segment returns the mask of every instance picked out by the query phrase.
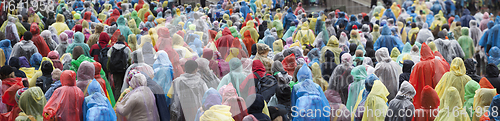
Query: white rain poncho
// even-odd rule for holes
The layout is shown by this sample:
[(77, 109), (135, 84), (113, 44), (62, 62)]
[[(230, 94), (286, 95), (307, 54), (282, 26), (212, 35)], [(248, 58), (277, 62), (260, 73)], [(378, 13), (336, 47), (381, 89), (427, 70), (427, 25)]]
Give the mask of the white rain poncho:
[(387, 90), (389, 90), (390, 94), (387, 98), (389, 99), (389, 102), (391, 100), (395, 97), (398, 90), (399, 83), (398, 78), (399, 80), (399, 76), (402, 72), (401, 68), (398, 63), (394, 62), (389, 55), (388, 49), (386, 48), (382, 48), (378, 50), (375, 53), (378, 63), (375, 68), (374, 74), (378, 76), (379, 77), (381, 82), (387, 87)]
[(163, 92), (168, 92), (171, 86), (171, 84), (173, 80), (174, 75), (172, 74), (174, 73), (172, 63), (171, 63), (167, 53), (165, 51), (161, 50), (157, 52), (155, 58), (156, 60), (154, 64), (153, 65), (154, 73), (155, 77), (153, 79), (163, 90)]
[[(137, 50), (133, 52), (132, 51), (131, 57), (132, 55), (132, 63), (134, 63), (130, 65), (125, 72), (125, 74), (128, 74), (130, 70), (131, 70), (135, 69), (139, 71), (149, 78), (154, 78), (154, 72), (153, 68), (145, 63), (144, 64), (144, 59), (142, 55), (142, 51), (141, 50)], [(125, 89), (129, 88), (129, 84), (125, 83), (123, 83), (121, 91), (122, 93)], [(127, 78), (128, 75), (125, 75), (124, 79)]]
[(481, 30), (478, 26), (478, 22), (476, 20), (473, 20), (469, 21), (470, 28), (469, 31), (469, 35), (472, 39), (474, 44), (474, 47), (477, 48), (476, 50), (480, 49), (478, 48), (479, 46), (479, 42), (481, 38), (483, 35), (483, 34)]
[(332, 89), (338, 92), (339, 92), (340, 96), (341, 96), (342, 102), (344, 105), (347, 101), (349, 84), (353, 82), (353, 78), (351, 74), (351, 70), (353, 69), (352, 64), (352, 60), (353, 62), (352, 56), (348, 53), (346, 53), (341, 56), (342, 63), (336, 67), (330, 77), (329, 82), (329, 89)]
[(429, 29), (428, 25), (425, 22), (422, 27), (419, 31), (416, 39), (416, 42), (423, 43), (425, 43), (426, 42), (428, 38), (434, 38), (433, 34), (432, 33)]
[(185, 73), (173, 80), (174, 99), (172, 102), (171, 107), (171, 111), (169, 112), (173, 112), (175, 113), (170, 115), (182, 116), (180, 111), (182, 111), (184, 118), (188, 121), (194, 120), (197, 113), (198, 108), (202, 106), (202, 98), (204, 94), (208, 89), (207, 85), (206, 84), (197, 73)]
[(209, 65), (209, 63), (211, 62), (204, 58), (200, 58), (196, 59), (196, 61), (198, 64), (198, 74), (200, 74), (201, 78), (206, 84), (208, 88), (217, 88), (219, 84), (220, 81), (210, 68)]
[(147, 81), (145, 76), (143, 74), (139, 73), (134, 75), (133, 76), (129, 83), (133, 90), (125, 95), (121, 101), (116, 103), (116, 113), (126, 117), (128, 119), (126, 120), (135, 121), (143, 120), (154, 121), (159, 121), (159, 116), (158, 111), (156, 107), (155, 98), (153, 93), (147, 85)]
[(436, 47), (438, 50), (443, 56), (445, 60), (449, 63), (451, 63), (454, 58), (457, 57), (464, 57), (465, 55), (461, 47), (457, 41), (451, 41), (447, 39), (443, 40), (444, 39), (437, 39), (433, 42), (436, 44)]
[(57, 48), (57, 42), (56, 44), (55, 40), (53, 40), (51, 36), (52, 36), (52, 33), (48, 30), (44, 30), (40, 35), (45, 41), (51, 51), (55, 50), (56, 46)]
[[(408, 82), (406, 81), (402, 83), (400, 89), (397, 94), (395, 98), (391, 101), (389, 103), (389, 110), (393, 110), (392, 114), (389, 114), (392, 112), (388, 112), (388, 116), (389, 115), (392, 115), (392, 117), (386, 117), (386, 120), (389, 121), (411, 121), (413, 117), (413, 113), (415, 109), (412, 100), (413, 99), (416, 92), (412, 85)], [(406, 112), (412, 112), (411, 115), (400, 115), (398, 114), (400, 110), (402, 110)]]

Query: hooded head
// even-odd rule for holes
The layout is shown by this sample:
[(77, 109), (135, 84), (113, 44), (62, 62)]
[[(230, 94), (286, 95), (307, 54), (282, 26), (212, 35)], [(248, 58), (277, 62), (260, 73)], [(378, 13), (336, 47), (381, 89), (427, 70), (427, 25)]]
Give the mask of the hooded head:
[(481, 88), (480, 85), (480, 84), (475, 81), (468, 81), (464, 88), (465, 90), (465, 94), (464, 98), (465, 100), (474, 99), (474, 97), (476, 90)]
[(401, 85), (401, 86), (397, 94), (397, 95), (401, 95), (407, 97), (405, 98), (411, 99), (415, 96), (416, 92), (413, 86), (408, 81), (404, 81)]
[(475, 74), (476, 72), (476, 64), (475, 66), (476, 62), (471, 58), (467, 59), (464, 61), (464, 64), (466, 68), (466, 74)]
[(231, 59), (229, 62), (230, 70), (233, 71), (241, 70), (241, 66), (242, 64), (240, 60), (241, 59), (235, 58)]
[(485, 77), (498, 77), (499, 73), (498, 67), (495, 65), (490, 63), (490, 65), (489, 63), (486, 67), (486, 70), (489, 70), (487, 71), (486, 72)]
[(43, 75), (51, 75), (52, 72), (54, 68), (52, 65), (53, 64), (49, 61), (43, 61), (41, 65), (41, 69), (40, 70), (42, 71)]
[(375, 56), (377, 61), (380, 62), (385, 62), (387, 63), (392, 61), (391, 57), (389, 55), (388, 49), (384, 47), (380, 49), (375, 52)]
[(40, 30), (37, 23), (32, 23), (30, 27), (30, 32), (33, 34), (31, 35), (36, 35), (40, 34)]
[(60, 14), (58, 14), (56, 20), (56, 22), (65, 22), (65, 20), (64, 15)]
[(419, 98), (421, 101), (422, 107), (420, 108), (429, 109), (434, 109), (438, 107), (440, 103), (440, 100), (437, 94), (437, 93), (431, 86), (427, 85), (422, 89), (422, 92), (421, 97), (416, 97)]
[(297, 74), (297, 78), (298, 82), (301, 82), (307, 79), (313, 79), (312, 73), (308, 66), (306, 65), (308, 64), (303, 64), (301, 68), (298, 70)]
[(329, 42), (328, 40), (327, 46), (333, 47), (336, 48), (337, 47), (338, 49), (339, 43), (338, 39), (334, 36), (332, 36), (329, 38)]
[(81, 63), (78, 69), (77, 78), (78, 76), (78, 81), (85, 81), (92, 80), (94, 78), (95, 72), (95, 67), (91, 62), (85, 61)]
[(11, 57), (8, 62), (9, 62), (9, 66), (14, 67), (17, 69), (19, 69), (21, 66), (20, 61), (18, 57)]
[(389, 92), (386, 87), (381, 81), (377, 80), (375, 80), (373, 84), (373, 86), (371, 90), (369, 95), (378, 96), (376, 97), (383, 99), (385, 103), (386, 102), (388, 101), (387, 97), (389, 94)]
[(203, 103), (202, 108), (203, 110), (207, 110), (211, 107), (215, 105), (221, 105), (222, 103), (222, 98), (218, 91), (213, 88), (208, 89), (205, 93), (202, 99), (202, 105)]
[(99, 44), (108, 44), (108, 43), (110, 39), (108, 34), (104, 32), (101, 32), (99, 38)]
[(421, 56), (420, 61), (424, 61), (434, 59), (435, 57), (432, 51), (429, 46), (425, 43), (423, 43), (421, 48), (420, 53)]
[(129, 82), (130, 88), (131, 86), (134, 90), (135, 89), (139, 87), (148, 85), (147, 84), (147, 81), (145, 75), (144, 75), (141, 73), (137, 73), (136, 75), (135, 73)]
[(60, 79), (62, 86), (74, 86), (76, 85), (76, 81), (75, 79), (76, 77), (76, 73), (74, 71), (70, 70), (66, 70), (62, 72)]
[(78, 32), (77, 31), (74, 35), (74, 43), (83, 43), (85, 38), (83, 34), (84, 33)]
[(444, 94), (441, 99), (440, 102), (439, 108), (442, 109), (448, 108), (451, 107), (462, 107), (463, 105), (461, 97), (459, 91), (454, 87), (450, 87), (446, 89)]
[(93, 64), (95, 68), (95, 72), (94, 75), (100, 77), (100, 74), (102, 66), (99, 62), (94, 62), (91, 64)]
[(464, 63), (462, 59), (457, 57), (458, 58), (453, 59), (452, 63), (450, 65), (450, 71), (454, 73), (454, 75), (459, 76), (465, 75), (466, 71), (466, 69)]
[(36, 53), (32, 55), (30, 59), (30, 64), (31, 66), (36, 68), (38, 71), (38, 69), (40, 66), (42, 59), (42, 55), (40, 53)]
[(248, 108), (248, 113), (251, 114), (258, 113), (262, 113), (262, 111), (265, 105), (264, 99), (262, 95), (258, 94), (253, 94), (249, 96), (248, 96), (245, 101), (246, 101), (246, 102), (249, 107)]
[(125, 26), (126, 25), (126, 21), (124, 17), (122, 16), (118, 17), (118, 19), (116, 21), (116, 22), (118, 25), (119, 26)]
[(469, 36), (469, 28), (465, 27), (463, 27), (461, 28), (462, 36)]
[(386, 25), (382, 28), (381, 35), (391, 35), (391, 31), (389, 27)]
[(352, 21), (357, 21), (357, 19), (355, 15), (351, 15), (349, 20)]

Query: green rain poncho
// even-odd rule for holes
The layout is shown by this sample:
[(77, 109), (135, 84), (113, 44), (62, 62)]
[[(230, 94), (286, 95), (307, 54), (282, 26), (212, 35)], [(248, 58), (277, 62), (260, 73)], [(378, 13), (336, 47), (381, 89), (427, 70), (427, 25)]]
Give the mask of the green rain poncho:
[(474, 44), (472, 39), (469, 35), (469, 29), (465, 27), (462, 27), (461, 31), (463, 35), (458, 38), (458, 42), (462, 49), (465, 55), (464, 57), (465, 59), (472, 58), (474, 54), (475, 50), (474, 49)]
[[(480, 87), (479, 83), (478, 83), (475, 81), (469, 81), (465, 86), (465, 95), (464, 100), (465, 98), (464, 107), (464, 108), (468, 114), (474, 114), (473, 104), (474, 100), (474, 96), (476, 92)], [(473, 115), (468, 115), (471, 116)], [(473, 117), (468, 117), (471, 118)]]
[(230, 72), (223, 77), (220, 82), (217, 89), (220, 89), (222, 86), (227, 85), (230, 83), (232, 83), (238, 94), (239, 96), (240, 94), (240, 86), (241, 82), (243, 82), (247, 76), (248, 75), (245, 75), (242, 69), (242, 65), (241, 61), (237, 58), (234, 58), (229, 61)]
[(135, 21), (136, 27), (138, 27), (141, 22), (141, 20), (138, 16), (138, 15), (137, 11), (133, 11), (131, 14), (132, 19), (136, 20)]
[[(368, 95), (365, 102), (365, 110), (373, 110), (373, 112), (365, 112), (363, 115), (362, 121), (384, 121), (387, 111), (388, 108), (387, 103), (388, 100), (387, 97), (389, 94), (389, 92), (382, 82), (378, 80), (376, 80), (373, 85), (371, 92)], [(375, 110), (379, 110), (380, 114), (375, 115)]]
[(47, 101), (45, 97), (43, 92), (40, 87), (31, 87), (33, 88), (29, 88), (21, 94), (19, 98), (18, 103), (19, 108), (23, 111), (16, 119), (16, 121), (30, 121), (29, 116), (31, 116), (38, 121), (42, 121), (43, 119), (42, 115), (43, 113), (44, 106), (46, 105)]
[(405, 44), (401, 53), (401, 55), (400, 53), (398, 57), (397, 55), (397, 60), (396, 58), (395, 62), (400, 63), (401, 68), (402, 66), (403, 65), (399, 62), (402, 61), (405, 54), (410, 54), (411, 50), (412, 47), (410, 43), (409, 42)]
[(365, 89), (365, 80), (367, 76), (367, 74), (366, 69), (364, 65), (359, 65), (361, 66), (356, 66), (356, 67), (352, 69), (351, 74), (353, 77), (353, 81), (349, 86), (349, 94), (347, 99), (346, 106), (351, 112), (355, 105), (359, 95), (358, 95), (361, 91)]
[(394, 47), (391, 52), (391, 56), (390, 54), (392, 60), (398, 63), (399, 63), (397, 60), (398, 56), (399, 58), (400, 53), (399, 49), (396, 47)]
[(446, 89), (447, 89), (451, 87), (455, 87), (458, 91), (460, 95), (460, 102), (464, 102), (465, 86), (468, 81), (473, 80), (468, 76), (466, 74), (466, 69), (463, 60), (460, 58), (455, 58), (450, 65), (450, 72), (446, 72), (441, 78), (441, 79), (436, 86), (435, 90), (440, 98), (441, 99), (442, 99)]
[(329, 50), (333, 52), (335, 56), (335, 62), (336, 64), (340, 64), (340, 59), (339, 61), (340, 54), (342, 51), (339, 47), (339, 43), (338, 39), (334, 36), (331, 36), (329, 39), (329, 40), (326, 46), (324, 46), (321, 50), (321, 54), (322, 54), (320, 58), (320, 62), (323, 63), (325, 62), (325, 57), (324, 57), (327, 50)]

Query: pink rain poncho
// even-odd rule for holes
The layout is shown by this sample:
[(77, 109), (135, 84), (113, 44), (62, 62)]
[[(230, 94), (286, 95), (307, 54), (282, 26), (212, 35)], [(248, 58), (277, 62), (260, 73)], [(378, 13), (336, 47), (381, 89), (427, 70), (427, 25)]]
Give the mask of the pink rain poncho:
[(90, 94), (87, 91), (88, 84), (94, 79), (95, 72), (95, 68), (93, 64), (87, 61), (85, 61), (80, 64), (80, 65), (77, 72), (77, 81), (76, 86), (79, 87), (86, 97), (87, 96)]
[(69, 70), (65, 70), (61, 75), (60, 79), (62, 86), (56, 89), (50, 99), (47, 103), (44, 108), (43, 113), (44, 120), (57, 120), (78, 121), (83, 119), (82, 108), (83, 101), (84, 97), (83, 93), (80, 88), (76, 87), (76, 72)]
[(139, 73), (134, 75), (133, 76), (129, 83), (133, 90), (125, 95), (121, 101), (116, 103), (116, 110), (117, 114), (124, 116), (130, 121), (148, 120), (149, 121), (159, 121), (159, 117), (157, 108), (156, 107), (155, 97), (154, 97), (153, 93), (147, 85), (147, 81), (145, 76), (143, 74)]

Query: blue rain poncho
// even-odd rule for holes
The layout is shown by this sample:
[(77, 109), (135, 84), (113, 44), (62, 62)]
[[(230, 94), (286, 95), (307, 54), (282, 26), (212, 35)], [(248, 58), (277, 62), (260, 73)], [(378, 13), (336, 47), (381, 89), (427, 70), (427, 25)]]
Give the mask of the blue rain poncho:
[(240, 8), (240, 12), (245, 20), (247, 17), (247, 13), (250, 13), (251, 12), (250, 9), (245, 1), (243, 1), (242, 3), (241, 1), (241, 5), (242, 7)]
[(10, 57), (11, 51), (12, 53), (11, 41), (7, 39), (3, 40), (1, 40), (0, 43), (0, 49), (2, 49), (5, 55), (5, 60), (8, 60), (5, 63), (5, 65), (8, 65), (8, 61)]
[(315, 63), (321, 64), (320, 63), (319, 61), (321, 53), (319, 49), (317, 48), (313, 48), (307, 55), (307, 56), (310, 61), (308, 65), (309, 66), (311, 66)]
[(271, 33), (272, 32), (268, 29), (267, 29), (264, 34), (264, 38), (261, 39), (263, 40), (265, 44), (269, 46), (272, 51), (273, 49), (273, 44), (276, 39)]
[[(293, 86), (291, 99), (292, 97), (292, 106), (297, 106), (299, 110), (315, 109), (322, 109), (327, 106), (329, 110), (329, 103), (324, 94), (324, 93), (321, 88), (318, 84), (314, 83), (312, 79), (304, 79), (306, 80), (301, 81), (297, 84)], [(301, 116), (299, 115), (299, 116), (294, 118), (293, 120), (308, 120), (308, 118), (315, 119), (321, 119), (322, 121), (326, 121), (330, 119), (327, 117), (320, 117), (322, 116), (313, 117)], [(309, 74), (304, 74), (313, 76), (310, 72), (310, 71), (307, 66), (303, 66), (301, 69), (305, 67), (309, 72)], [(292, 115), (297, 115), (299, 114), (297, 113), (293, 113), (292, 111)], [(326, 112), (322, 112), (323, 115)], [(303, 79), (304, 76), (300, 77)]]
[(31, 67), (33, 67), (36, 69), (34, 70), (39, 70), (39, 68), (41, 64), (42, 59), (42, 55), (40, 53), (36, 53), (32, 55), (30, 59), (30, 63)]
[(383, 15), (384, 16), (388, 18), (388, 19), (392, 19), (391, 18), (395, 21), (397, 20), (396, 16), (394, 14), (391, 9), (386, 9)]
[[(490, 105), (490, 107), (500, 107), (500, 95), (495, 95), (497, 96), (493, 97), (493, 99)], [(492, 120), (500, 120), (500, 115), (496, 115), (495, 117), (492, 113), (492, 115), (489, 115), (489, 118)], [(493, 109), (494, 108), (489, 108), (488, 111), (490, 112), (494, 112)], [(494, 113), (497, 114), (499, 113)]]
[(217, 105), (221, 105), (222, 103), (222, 98), (220, 94), (217, 90), (213, 88), (209, 88), (204, 94), (202, 100), (202, 107), (199, 108), (196, 116), (195, 121), (199, 121), (201, 116), (208, 110), (213, 106)]
[(287, 30), (292, 26), (295, 26), (291, 24), (292, 22), (296, 20), (297, 17), (293, 14), (293, 10), (292, 9), (288, 9), (287, 13), (284, 17), (282, 21), (283, 21), (284, 29)]
[(348, 22), (347, 18), (344, 17), (346, 17), (344, 12), (340, 12), (338, 13), (339, 19), (338, 17), (337, 21), (334, 26), (336, 26), (342, 24), (346, 26), (347, 26)]
[(381, 35), (376, 41), (374, 45), (374, 50), (377, 50), (383, 47), (390, 48), (392, 48), (397, 47), (400, 51), (402, 50), (404, 45), (401, 40), (399, 38), (392, 35), (391, 36), (391, 31), (389, 27), (387, 26), (385, 26), (382, 28)]
[(347, 109), (352, 112), (352, 110), (355, 106), (356, 103), (358, 99), (358, 94), (363, 91), (365, 87), (364, 82), (365, 84), (365, 79), (367, 76), (366, 68), (363, 64), (352, 69), (351, 74), (353, 76), (354, 80), (349, 86), (349, 94), (348, 96), (346, 105)]
[(58, 88), (62, 86), (61, 82), (59, 81), (57, 81), (52, 84), (51, 85), (51, 86), (47, 91), (45, 94), (46, 99), (49, 100), (51, 97), (54, 91)]
[(460, 17), (461, 26), (464, 27), (468, 27), (469, 29), (469, 21), (471, 20), (475, 20), (475, 19), (474, 17), (470, 15), (470, 11), (468, 9), (464, 9), (466, 10), (463, 10), (463, 13), (461, 19)]
[(489, 42), (488, 38), (490, 35), (492, 27), (496, 24), (492, 21), (490, 21), (487, 23), (488, 29), (484, 30), (483, 33), (482, 37), (480, 39), (478, 44), (480, 44), (478, 45), (484, 47), (484, 51), (487, 52), (488, 52), (487, 47), (488, 42)]
[(168, 92), (171, 86), (172, 81), (174, 76), (173, 75), (174, 72), (173, 69), (172, 63), (171, 63), (167, 53), (161, 50), (160, 51), (156, 53), (155, 58), (156, 60), (153, 65), (154, 73), (155, 77), (154, 75), (153, 81), (155, 81), (163, 90), (163, 92)]
[[(500, 37), (498, 36), (500, 33), (500, 16), (497, 16), (495, 20), (495, 24), (492, 28), (487, 31), (489, 31), (488, 38), (485, 40), (489, 40), (487, 42), (487, 46), (485, 46), (485, 48), (488, 46), (492, 46), (491, 47), (495, 46), (499, 46), (500, 44)], [(488, 51), (489, 50), (485, 51), (488, 52)]]
[(351, 15), (349, 20), (351, 21), (347, 24), (346, 29), (346, 30), (350, 32), (352, 30), (352, 26), (355, 25), (359, 28), (361, 28), (361, 24), (357, 21), (357, 19), (355, 15)]
[(88, 86), (87, 91), (90, 95), (86, 97), (85, 98), (83, 104), (83, 113), (84, 121), (92, 121), (96, 120), (105, 121), (113, 121), (117, 120), (117, 118), (113, 108), (110, 103), (108, 99), (104, 94), (103, 90), (102, 90), (100, 85), (97, 81), (93, 80)]
[(500, 50), (499, 48), (495, 46), (496, 47), (492, 47), (489, 51), (489, 55), (490, 55), (488, 58), (488, 63), (493, 63), (494, 65), (498, 65), (500, 62)]

